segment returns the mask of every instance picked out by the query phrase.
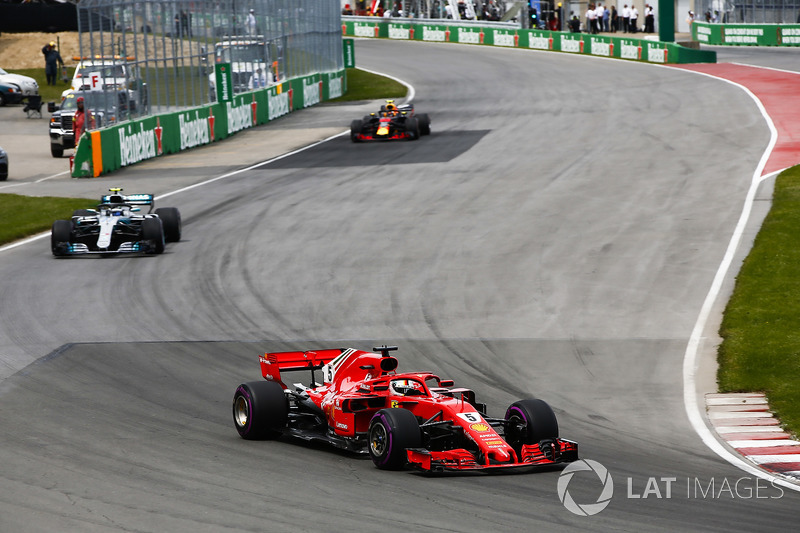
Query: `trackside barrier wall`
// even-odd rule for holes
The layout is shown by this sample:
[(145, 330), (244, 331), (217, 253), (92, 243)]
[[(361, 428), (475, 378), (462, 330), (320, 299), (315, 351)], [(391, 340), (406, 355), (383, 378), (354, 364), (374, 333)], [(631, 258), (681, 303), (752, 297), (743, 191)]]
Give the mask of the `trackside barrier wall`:
[(141, 161), (165, 154), (170, 154), (226, 138), (239, 131), (269, 122), (293, 111), (341, 96), (346, 92), (345, 70), (336, 72), (317, 74), (291, 79), (271, 87), (234, 96), (231, 101), (190, 108), (181, 111), (156, 115), (89, 132), (82, 137), (74, 158), (72, 177), (95, 177)]
[(716, 52), (688, 48), (675, 43), (625, 37), (613, 37), (580, 33), (556, 32), (505, 27), (501, 28), (470, 25), (463, 26), (459, 25), (428, 23), (418, 19), (414, 22), (394, 22), (365, 17), (359, 19), (343, 17), (342, 30), (345, 36), (395, 39), (485, 45), (575, 53), (656, 63), (716, 63)]
[(691, 29), (693, 40), (710, 45), (755, 46), (800, 46), (800, 24), (715, 24), (694, 22)]

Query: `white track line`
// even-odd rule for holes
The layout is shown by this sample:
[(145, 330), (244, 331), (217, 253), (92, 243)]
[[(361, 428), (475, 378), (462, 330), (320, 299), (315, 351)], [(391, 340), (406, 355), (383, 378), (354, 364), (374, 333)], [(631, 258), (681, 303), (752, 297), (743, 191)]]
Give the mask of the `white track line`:
[(63, 171), (63, 172), (42, 178), (39, 179), (32, 182), (18, 182), (1, 186), (0, 185), (0, 190), (8, 188), (31, 184), (32, 183), (40, 183), (69, 173), (69, 171)]
[(751, 182), (740, 217), (730, 241), (728, 247), (703, 304), (686, 348), (683, 365), (684, 397), (685, 410), (691, 424), (702, 440), (713, 452), (733, 465), (751, 474), (791, 490), (800, 491), (800, 486), (755, 467), (727, 449), (717, 440), (714, 434), (706, 425), (697, 400), (696, 372), (699, 347), (703, 332), (707, 325), (713, 305), (719, 296), (723, 282), (727, 275), (751, 213), (757, 189), (763, 181), (777, 175), (780, 171), (773, 172), (767, 175), (761, 175), (777, 141), (777, 131), (763, 104), (749, 89), (735, 82), (704, 73), (687, 70), (685, 71), (706, 76), (729, 83), (742, 89), (755, 102), (771, 132), (771, 139), (752, 177)]

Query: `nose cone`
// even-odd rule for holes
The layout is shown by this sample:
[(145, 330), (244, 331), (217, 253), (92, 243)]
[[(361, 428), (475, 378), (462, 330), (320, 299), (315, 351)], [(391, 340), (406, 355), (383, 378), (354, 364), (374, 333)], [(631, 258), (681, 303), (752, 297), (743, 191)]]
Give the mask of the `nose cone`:
[(492, 450), (492, 454), (495, 460), (499, 463), (503, 463), (508, 462), (512, 460), (511, 454), (507, 450), (503, 449)]

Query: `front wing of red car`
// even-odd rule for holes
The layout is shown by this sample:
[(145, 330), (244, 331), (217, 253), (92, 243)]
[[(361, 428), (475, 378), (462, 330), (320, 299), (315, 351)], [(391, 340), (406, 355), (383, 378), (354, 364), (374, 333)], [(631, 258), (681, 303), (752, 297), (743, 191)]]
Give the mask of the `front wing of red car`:
[(522, 445), (519, 456), (506, 463), (497, 463), (486, 460), (482, 461), (467, 449), (458, 449), (442, 451), (433, 451), (421, 448), (407, 449), (408, 465), (419, 470), (429, 472), (462, 471), (482, 471), (521, 468), (561, 464), (572, 462), (578, 459), (578, 446), (576, 442), (564, 439), (559, 439), (550, 442), (526, 445)]

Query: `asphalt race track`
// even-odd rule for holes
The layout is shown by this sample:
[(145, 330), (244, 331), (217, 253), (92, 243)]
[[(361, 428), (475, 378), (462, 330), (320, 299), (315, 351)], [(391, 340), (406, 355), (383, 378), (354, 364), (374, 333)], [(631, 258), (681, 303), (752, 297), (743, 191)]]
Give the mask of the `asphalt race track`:
[[(736, 86), (676, 69), (587, 57), (450, 45), (358, 40), (357, 64), (402, 78), (415, 86), (417, 110), (431, 114), (433, 135), (420, 141), (379, 145), (350, 143), (346, 135), (254, 169), (249, 166), (288, 149), (281, 136), (323, 138), (345, 129), (365, 106), (326, 106), (301, 112), (218, 145), (138, 165), (108, 178), (21, 183), (14, 192), (98, 197), (108, 186), (161, 194), (235, 171), (231, 176), (172, 195), (156, 204), (181, 208), (185, 236), (162, 256), (53, 259), (47, 238), (0, 252), (0, 441), (0, 531), (459, 531), (784, 531), (796, 529), (800, 495), (739, 471), (705, 447), (686, 419), (681, 368), (688, 339), (738, 218), (755, 168), (769, 140), (769, 131), (752, 100)], [(413, 472), (379, 472), (368, 459), (287, 441), (248, 442), (238, 438), (231, 419), (231, 399), (238, 383), (260, 378), (258, 355), (266, 351), (352, 346), (366, 349), (380, 343), (397, 343), (401, 369), (432, 370), (474, 390), (495, 417), (520, 397), (547, 399), (559, 417), (562, 436), (579, 441), (581, 456), (605, 466), (614, 483), (613, 497), (599, 515), (578, 517), (560, 503), (557, 469), (521, 475), (426, 477)], [(579, 471), (569, 483), (569, 496), (579, 504), (595, 504), (602, 489), (598, 475)], [(769, 205), (769, 181), (759, 195), (750, 239)], [(710, 327), (705, 352), (717, 342)], [(700, 385), (713, 387), (713, 372)]]

